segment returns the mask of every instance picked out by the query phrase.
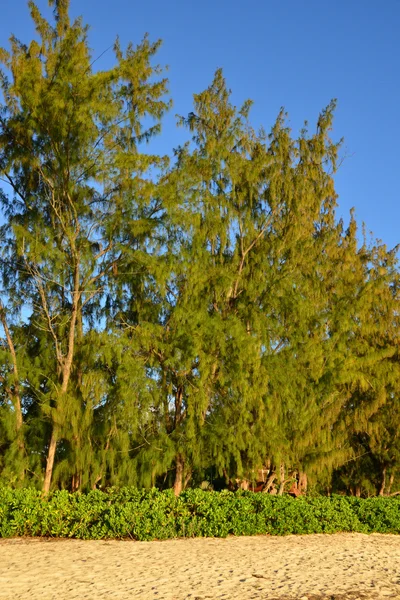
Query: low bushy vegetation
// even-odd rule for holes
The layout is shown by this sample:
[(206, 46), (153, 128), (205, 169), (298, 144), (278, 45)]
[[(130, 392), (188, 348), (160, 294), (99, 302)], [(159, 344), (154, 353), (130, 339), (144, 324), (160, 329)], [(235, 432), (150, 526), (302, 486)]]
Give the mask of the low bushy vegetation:
[(287, 496), (279, 497), (248, 492), (207, 492), (197, 489), (188, 490), (176, 498), (172, 491), (142, 490), (127, 488), (105, 492), (95, 490), (85, 494), (72, 494), (66, 491), (57, 491), (44, 497), (38, 491), (31, 489), (12, 490), (8, 488), (0, 488), (0, 537), (27, 536), (40, 536), (91, 539), (109, 538), (142, 540), (167, 539), (179, 537), (224, 537), (230, 535), (251, 535), (264, 534), (277, 535), (345, 532), (380, 533), (400, 533), (400, 500), (396, 497), (363, 499), (345, 496), (292, 498)]

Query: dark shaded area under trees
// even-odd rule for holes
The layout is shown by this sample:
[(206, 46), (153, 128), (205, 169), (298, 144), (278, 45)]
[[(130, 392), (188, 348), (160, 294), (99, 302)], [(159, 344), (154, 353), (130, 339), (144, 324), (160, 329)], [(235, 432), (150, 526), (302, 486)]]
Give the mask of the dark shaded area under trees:
[(330, 140), (335, 102), (321, 112), (314, 132), (305, 128), (295, 140), (281, 111), (269, 134), (253, 130), (249, 117), (251, 102), (234, 108), (222, 72), (218, 69), (208, 89), (194, 96), (193, 112), (179, 120), (191, 140), (168, 157), (151, 154), (146, 143), (161, 131), (162, 117), (170, 107), (167, 79), (153, 61), (159, 45), (147, 39), (124, 50), (115, 42), (115, 66), (107, 71), (97, 70), (88, 46), (86, 25), (68, 20), (69, 0), (52, 0), (54, 23), (46, 22), (33, 2), (28, 3), (38, 36), (29, 45), (11, 37), (9, 50), (0, 50), (2, 99), (0, 109), (0, 200), (2, 219), (0, 234), (0, 481), (10, 486), (81, 491), (110, 486), (173, 487), (176, 494), (207, 479), (220, 486), (240, 481), (259, 483), (262, 468), (266, 491), (282, 493), (297, 481), (304, 491), (307, 483), (322, 493), (341, 492), (356, 495), (393, 494), (400, 489), (399, 275), (396, 252), (379, 242), (358, 241), (358, 228), (353, 214), (347, 228), (335, 217), (336, 197), (333, 177), (340, 161), (340, 144)]

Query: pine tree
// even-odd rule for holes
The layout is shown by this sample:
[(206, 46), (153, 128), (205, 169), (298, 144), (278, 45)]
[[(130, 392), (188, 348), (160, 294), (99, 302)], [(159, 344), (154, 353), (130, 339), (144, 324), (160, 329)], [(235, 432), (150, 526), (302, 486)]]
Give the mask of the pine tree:
[(353, 317), (358, 324), (351, 341), (354, 359), (353, 368), (359, 363), (358, 385), (353, 389), (342, 418), (342, 429), (347, 438), (347, 443), (352, 451), (352, 460), (337, 470), (336, 477), (342, 480), (347, 487), (358, 493), (371, 493), (375, 491), (381, 494), (393, 484), (399, 458), (397, 446), (398, 402), (397, 385), (399, 378), (398, 347), (399, 343), (398, 330), (398, 272), (396, 254), (396, 249), (389, 251), (379, 242), (368, 248), (364, 245), (365, 261), (363, 285), (360, 289), (361, 311), (357, 314), (353, 305)]
[[(116, 270), (121, 254), (119, 247), (126, 228), (134, 229), (141, 205), (146, 203), (144, 173), (159, 159), (139, 153), (140, 144), (159, 131), (159, 122), (168, 105), (164, 98), (167, 80), (157, 77), (160, 68), (151, 66), (150, 62), (159, 45), (150, 43), (146, 37), (136, 49), (130, 44), (124, 53), (117, 39), (114, 48), (117, 66), (107, 71), (94, 72), (87, 39), (88, 29), (80, 20), (70, 23), (68, 0), (49, 1), (54, 8), (54, 25), (45, 20), (34, 3), (28, 3), (39, 39), (26, 45), (12, 36), (11, 51), (2, 50), (0, 58), (4, 68), (1, 78), (3, 97), (0, 122), (0, 169), (2, 178), (12, 188), (12, 193), (3, 195), (2, 202), (8, 220), (3, 228), (3, 277), (9, 302), (18, 310), (25, 302), (32, 310), (32, 321), (40, 331), (44, 331), (53, 352), (55, 371), (47, 373), (48, 393), (42, 403), (51, 427), (43, 489), (49, 491), (58, 443), (68, 438), (76, 453), (82, 452), (80, 426), (86, 412), (83, 391), (86, 385), (82, 368), (75, 362), (83, 342), (86, 323), (95, 323), (99, 316), (108, 276)], [(141, 122), (150, 117), (156, 123), (146, 129)], [(73, 473), (78, 488), (81, 473)], [(77, 464), (85, 464), (84, 455)]]

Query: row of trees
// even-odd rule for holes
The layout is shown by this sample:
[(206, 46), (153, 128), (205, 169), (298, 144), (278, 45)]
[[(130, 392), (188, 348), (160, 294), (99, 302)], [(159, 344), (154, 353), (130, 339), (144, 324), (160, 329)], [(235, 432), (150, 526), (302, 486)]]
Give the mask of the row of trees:
[(171, 158), (149, 153), (151, 138), (160, 132), (161, 119), (170, 106), (165, 77), (153, 61), (159, 45), (146, 38), (136, 47), (115, 45), (115, 67), (96, 71), (82, 20), (69, 21), (69, 0), (50, 0), (55, 22), (45, 20), (33, 2), (28, 3), (38, 36), (28, 46), (12, 36), (10, 51), (1, 50), (0, 167), (3, 224), (1, 228), (0, 479), (10, 484), (77, 490), (106, 485), (173, 486), (176, 492), (205, 478), (256, 479), (257, 468), (268, 467), (270, 485), (275, 477), (281, 489), (296, 470), (322, 489), (383, 494), (393, 492), (400, 483), (399, 329), (399, 273), (395, 254), (380, 243), (361, 242), (353, 214), (347, 229), (337, 218), (334, 181), (340, 146), (330, 139), (334, 102), (320, 114), (315, 132), (305, 129), (294, 139), (281, 111), (269, 134), (254, 131), (249, 121), (250, 101), (235, 109), (220, 69), (205, 92), (195, 95), (193, 112), (178, 122), (190, 132), (191, 141), (175, 150)]

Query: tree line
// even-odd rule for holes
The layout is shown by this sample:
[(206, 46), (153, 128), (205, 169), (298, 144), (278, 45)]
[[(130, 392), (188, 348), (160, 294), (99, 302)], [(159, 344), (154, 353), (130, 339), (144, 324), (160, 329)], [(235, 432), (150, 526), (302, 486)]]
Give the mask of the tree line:
[(12, 35), (8, 50), (1, 48), (0, 163), (2, 222), (0, 232), (0, 480), (8, 485), (77, 491), (106, 486), (174, 487), (175, 493), (204, 480), (257, 482), (260, 468), (267, 474), (264, 489), (283, 491), (290, 480), (307, 480), (319, 490), (367, 495), (394, 493), (400, 486), (399, 270), (395, 251), (361, 233), (352, 212), (348, 226), (338, 219), (334, 175), (340, 163), (340, 144), (331, 139), (335, 101), (320, 113), (315, 128), (305, 127), (294, 137), (282, 109), (269, 132), (251, 127), (251, 101), (235, 108), (222, 71), (217, 69), (209, 88), (193, 96), (193, 111), (177, 120), (187, 131), (188, 141), (164, 156), (151, 151), (151, 139), (161, 132), (162, 119), (171, 106), (164, 70), (153, 62), (160, 44), (145, 37), (137, 46), (114, 44), (114, 67), (100, 71), (88, 46), (88, 29), (81, 19), (69, 20), (69, 0), (49, 0), (55, 19), (46, 20), (32, 1), (29, 6), (37, 37), (27, 45)]

